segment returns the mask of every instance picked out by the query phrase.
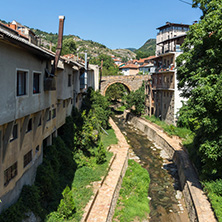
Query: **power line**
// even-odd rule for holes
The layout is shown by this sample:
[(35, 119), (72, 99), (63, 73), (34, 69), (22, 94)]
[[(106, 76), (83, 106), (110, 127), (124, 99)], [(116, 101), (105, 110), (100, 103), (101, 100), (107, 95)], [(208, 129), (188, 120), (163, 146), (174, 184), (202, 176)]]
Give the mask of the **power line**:
[(178, 1), (180, 1), (187, 4), (192, 5), (191, 3), (181, 0)]

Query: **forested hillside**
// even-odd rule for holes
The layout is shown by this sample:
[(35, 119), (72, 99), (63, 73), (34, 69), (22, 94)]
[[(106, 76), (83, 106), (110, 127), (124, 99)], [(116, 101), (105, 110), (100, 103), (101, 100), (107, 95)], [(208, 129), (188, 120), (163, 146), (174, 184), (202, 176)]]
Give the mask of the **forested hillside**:
[[(131, 50), (123, 49), (113, 50), (108, 48), (104, 45), (100, 43), (90, 40), (84, 40), (79, 37), (80, 36), (72, 35), (63, 35), (63, 40), (71, 39), (74, 40), (76, 46), (76, 50), (75, 52), (76, 54), (77, 52), (80, 57), (84, 58), (84, 53), (86, 52), (88, 53), (88, 57), (91, 58), (99, 56), (101, 54), (105, 54), (110, 56), (113, 55), (117, 57), (123, 58), (132, 59), (136, 57), (136, 54), (130, 51)], [(32, 31), (36, 34), (41, 37), (42, 41), (41, 42), (42, 46), (49, 48), (51, 43), (54, 48), (55, 48), (57, 42), (58, 36), (57, 34), (50, 33), (44, 32), (38, 29), (32, 29)]]
[(148, 57), (154, 55), (155, 55), (156, 39), (150, 39), (146, 41), (145, 44), (138, 49), (134, 51), (137, 55), (137, 59)]

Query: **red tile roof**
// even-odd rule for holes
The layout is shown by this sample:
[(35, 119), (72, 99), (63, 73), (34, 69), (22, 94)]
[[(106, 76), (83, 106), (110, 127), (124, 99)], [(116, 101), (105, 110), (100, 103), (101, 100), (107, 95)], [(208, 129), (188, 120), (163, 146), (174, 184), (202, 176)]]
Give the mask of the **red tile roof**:
[(139, 69), (139, 66), (134, 64), (128, 64), (119, 68), (122, 69), (126, 69), (124, 68), (135, 69)]
[(146, 58), (144, 58), (139, 60), (138, 63), (143, 63), (148, 60), (150, 60), (156, 57), (157, 56), (150, 56)]

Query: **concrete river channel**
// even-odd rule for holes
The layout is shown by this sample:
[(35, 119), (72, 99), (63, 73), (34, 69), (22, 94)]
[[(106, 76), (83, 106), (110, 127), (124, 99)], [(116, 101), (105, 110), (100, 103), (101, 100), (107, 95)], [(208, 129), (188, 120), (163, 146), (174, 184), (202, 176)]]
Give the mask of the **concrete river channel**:
[(141, 132), (128, 123), (125, 122), (124, 118), (120, 117), (113, 117), (114, 120), (120, 129), (122, 133), (126, 136), (128, 142), (131, 147), (130, 154), (133, 158), (137, 159), (140, 163), (149, 173), (151, 181), (150, 186), (148, 192), (148, 197), (150, 200), (150, 211), (149, 218), (145, 221), (156, 222), (185, 222), (189, 221), (188, 214), (185, 205), (182, 193), (180, 187), (178, 175), (176, 166), (168, 156), (166, 152), (160, 147), (158, 147), (152, 142)]

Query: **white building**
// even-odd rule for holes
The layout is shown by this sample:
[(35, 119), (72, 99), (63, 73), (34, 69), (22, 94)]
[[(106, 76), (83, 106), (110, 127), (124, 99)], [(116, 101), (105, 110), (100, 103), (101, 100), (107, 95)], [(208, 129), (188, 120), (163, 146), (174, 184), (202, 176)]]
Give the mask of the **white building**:
[(180, 97), (180, 93), (177, 87), (176, 68), (176, 59), (182, 52), (180, 47), (186, 37), (186, 33), (189, 29), (189, 25), (172, 23), (167, 22), (165, 25), (158, 28), (159, 31), (156, 38), (156, 55), (157, 57), (153, 59), (155, 66), (155, 70), (152, 74), (152, 87), (154, 99), (154, 113), (156, 116), (170, 124), (176, 124), (177, 117), (177, 113), (182, 105), (182, 101), (186, 99)]

